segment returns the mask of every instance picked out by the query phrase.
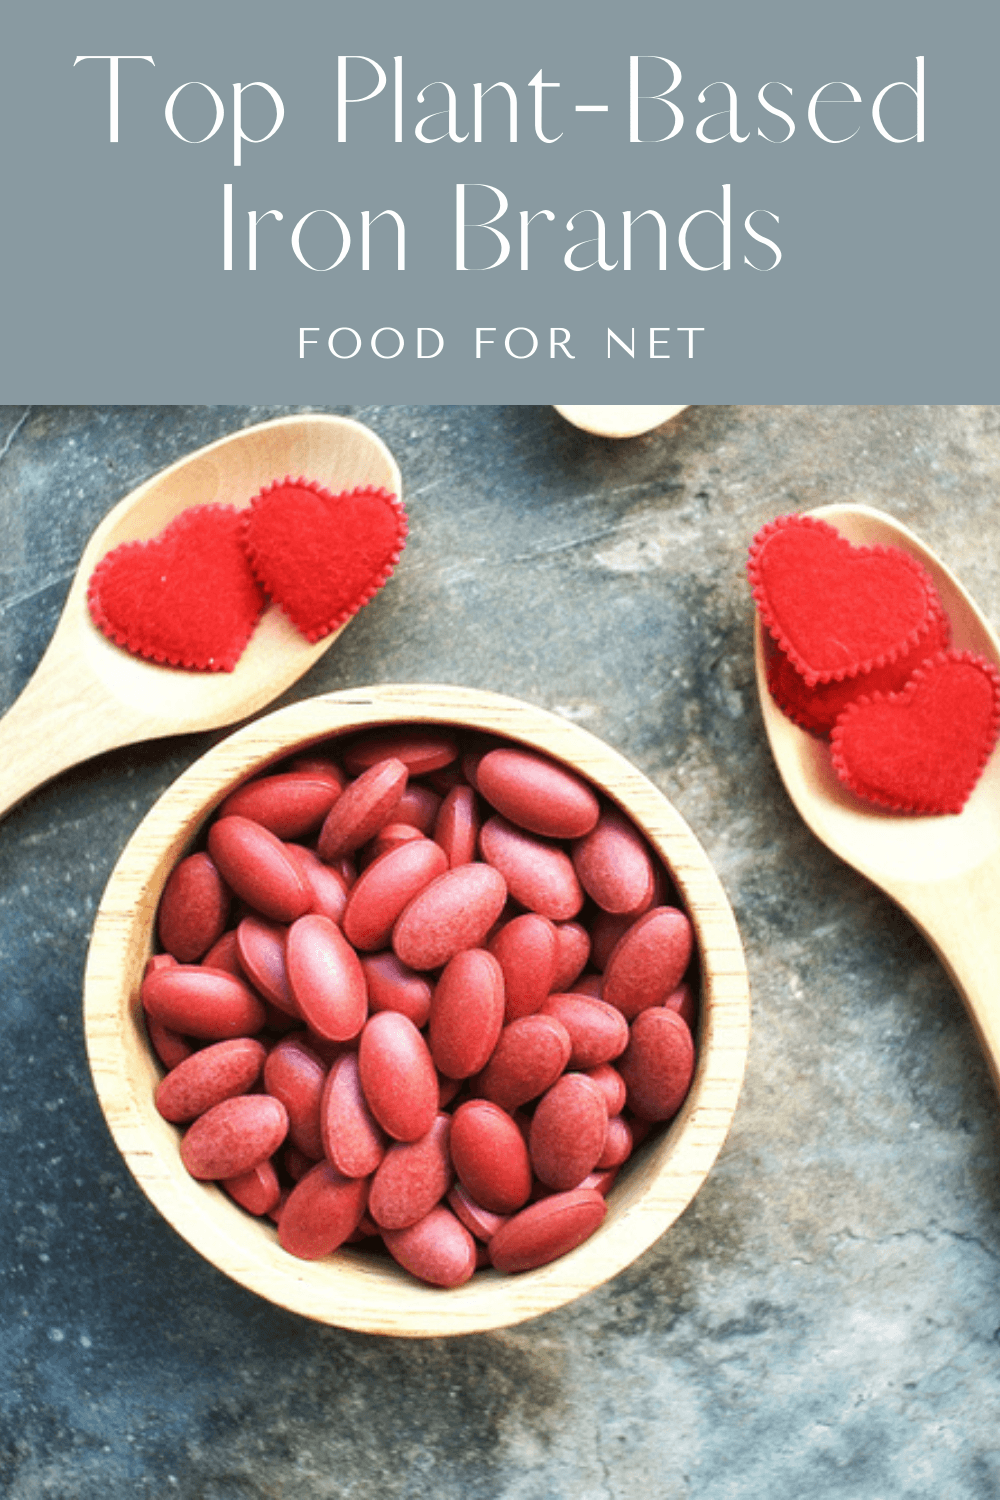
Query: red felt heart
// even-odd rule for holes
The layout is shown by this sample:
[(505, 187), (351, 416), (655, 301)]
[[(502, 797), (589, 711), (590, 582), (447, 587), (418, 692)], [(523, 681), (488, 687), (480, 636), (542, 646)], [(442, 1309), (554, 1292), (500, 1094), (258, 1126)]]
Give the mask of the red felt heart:
[(840, 780), (862, 797), (897, 811), (911, 813), (960, 813), (986, 764), (1000, 733), (1000, 674), (988, 659), (969, 652), (951, 650), (935, 653), (916, 670), (902, 693), (876, 694), (848, 706), (838, 719), (832, 735), (832, 760)]
[(808, 732), (826, 737), (848, 704), (876, 692), (884, 693), (901, 691), (917, 666), (930, 654), (948, 646), (951, 636), (950, 623), (943, 611), (935, 609), (933, 622), (928, 637), (916, 647), (911, 647), (894, 661), (841, 681), (818, 683), (811, 687), (770, 635), (765, 637), (768, 687), (773, 698), (784, 713)]
[(766, 627), (808, 685), (844, 679), (891, 663), (913, 648), (928, 642), (940, 603), (931, 578), (915, 559), (898, 548), (883, 546), (855, 547), (826, 523), (809, 516), (790, 515), (771, 522), (759, 532), (752, 543), (748, 569), (755, 600)]
[(213, 504), (188, 507), (153, 540), (125, 543), (109, 552), (96, 566), (88, 585), (88, 606), (95, 625), (115, 643), (146, 659), (174, 666), (213, 671), (233, 671), (264, 608), (264, 597), (250, 570), (242, 543), (244, 513), (231, 506)]
[(334, 496), (315, 482), (287, 478), (264, 489), (253, 501), (246, 519), (245, 544), (253, 571), (270, 595), (311, 642), (334, 631), (365, 604), (389, 578), (405, 543), (408, 522), (401, 502), (384, 488), (363, 487)]

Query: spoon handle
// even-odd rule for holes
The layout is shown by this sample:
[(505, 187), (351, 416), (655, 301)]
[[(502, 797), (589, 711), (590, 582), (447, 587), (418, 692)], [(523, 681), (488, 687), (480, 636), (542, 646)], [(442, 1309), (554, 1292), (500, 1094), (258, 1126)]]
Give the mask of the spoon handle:
[(900, 900), (933, 946), (962, 997), (987, 1060), (995, 1086), (1000, 1092), (1000, 851), (996, 851), (972, 871), (925, 886), (918, 897), (912, 885)]
[(133, 738), (131, 716), (104, 691), (100, 683), (71, 659), (45, 657), (12, 707), (0, 720), (0, 819), (34, 790), (64, 770)]

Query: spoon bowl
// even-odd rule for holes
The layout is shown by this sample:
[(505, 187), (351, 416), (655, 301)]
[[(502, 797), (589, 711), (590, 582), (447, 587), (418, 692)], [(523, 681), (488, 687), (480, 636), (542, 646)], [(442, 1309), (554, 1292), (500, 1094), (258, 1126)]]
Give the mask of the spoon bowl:
[(268, 605), (233, 672), (195, 672), (159, 665), (120, 649), (94, 626), (87, 607), (87, 586), (94, 568), (103, 556), (123, 543), (154, 538), (181, 512), (196, 504), (221, 503), (245, 507), (263, 486), (289, 475), (306, 475), (336, 492), (360, 485), (383, 486), (399, 496), (402, 482), (394, 457), (378, 437), (360, 423), (335, 415), (309, 414), (276, 419), (227, 436), (183, 458), (140, 485), (117, 504), (95, 530), (84, 551), (53, 638), (31, 681), (0, 723), (0, 815), (60, 771), (111, 748), (148, 739), (215, 728), (237, 722), (264, 707), (300, 677), (329, 649), (341, 630), (310, 644), (274, 603)]
[[(826, 743), (805, 732), (784, 715), (772, 699), (767, 687), (764, 630), (758, 617), (754, 630), (757, 683), (764, 723), (774, 758), (791, 800), (811, 831), (835, 853), (885, 892), (910, 917), (935, 950), (966, 1003), (998, 1089), (1000, 1082), (1000, 825), (1000, 751), (995, 751), (960, 815), (900, 815), (861, 800), (838, 781)], [(956, 577), (911, 531), (890, 516), (862, 505), (831, 505), (808, 513), (831, 524), (854, 545), (895, 545), (916, 558), (930, 572), (952, 625), (953, 645), (987, 656), (1000, 670), (1000, 639)]]
[(639, 435), (657, 428), (685, 409), (687, 405), (556, 405), (555, 410), (573, 425), (592, 434), (615, 438), (625, 438)]

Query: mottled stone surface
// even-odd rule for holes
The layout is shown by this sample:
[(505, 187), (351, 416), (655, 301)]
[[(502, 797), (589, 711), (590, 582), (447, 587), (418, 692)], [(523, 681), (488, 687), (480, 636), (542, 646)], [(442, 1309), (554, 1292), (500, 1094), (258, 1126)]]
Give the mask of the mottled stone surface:
[[(289, 698), (379, 680), (449, 681), (502, 690), (572, 717), (628, 754), (677, 803), (716, 863), (743, 929), (754, 992), (754, 1028), (746, 1086), (728, 1145), (698, 1198), (668, 1235), (608, 1286), (565, 1309), (508, 1332), (445, 1341), (400, 1342), (321, 1327), (275, 1309), (214, 1272), (147, 1205), (112, 1146), (89, 1084), (78, 1002), (90, 924), (110, 869), (141, 813), (209, 741), (195, 736), (106, 755), (39, 791), (0, 827), (0, 1116), (3, 1234), (0, 1251), (0, 1491), (16, 1500), (149, 1495), (198, 1500), (550, 1500), (760, 1500), (931, 1500), (995, 1496), (1000, 1486), (1000, 1138), (997, 1102), (962, 1007), (938, 964), (903, 915), (810, 837), (788, 803), (764, 744), (752, 680), (751, 610), (743, 575), (746, 542), (764, 519), (789, 509), (852, 498), (896, 512), (954, 567), (994, 621), (1000, 621), (1000, 413), (991, 408), (693, 408), (656, 435), (615, 444), (576, 433), (549, 408), (409, 408), (357, 411), (393, 447), (403, 470), (413, 535), (396, 576)], [(0, 409), (0, 707), (8, 706), (39, 660), (87, 535), (120, 494), (188, 450), (277, 409)]]

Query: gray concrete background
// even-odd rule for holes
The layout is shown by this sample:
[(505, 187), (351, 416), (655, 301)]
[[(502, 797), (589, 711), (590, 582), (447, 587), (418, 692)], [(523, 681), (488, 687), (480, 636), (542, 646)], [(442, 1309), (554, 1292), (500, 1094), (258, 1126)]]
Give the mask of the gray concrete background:
[[(373, 681), (451, 681), (503, 691), (571, 716), (630, 756), (674, 800), (713, 858), (738, 915), (752, 973), (754, 1029), (746, 1084), (729, 1141), (700, 1195), (676, 1226), (624, 1274), (566, 1309), (506, 1332), (443, 1341), (396, 1341), (321, 1327), (278, 1310), (224, 1279), (184, 1244), (139, 1194), (110, 1141), (90, 1086), (81, 1033), (79, 993), (90, 924), (109, 872), (140, 815), (211, 739), (195, 735), (106, 755), (42, 788), (0, 827), (0, 1178), (0, 1491), (15, 1500), (85, 1500), (137, 1494), (196, 1500), (550, 1500), (759, 1500), (931, 1500), (995, 1496), (1000, 1485), (1000, 1139), (996, 1098), (963, 1010), (940, 967), (903, 915), (810, 837), (787, 801), (764, 741), (753, 684), (745, 546), (769, 516), (835, 500), (860, 500), (900, 515), (956, 570), (992, 619), (1000, 622), (1000, 412), (995, 408), (692, 408), (656, 434), (616, 444), (575, 432), (549, 407), (345, 407), (386, 439), (401, 464), (413, 532), (397, 574), (288, 699)], [(67, 408), (0, 408), (0, 709), (11, 703), (42, 655), (86, 537), (107, 509), (139, 481), (201, 443), (289, 408)]]

